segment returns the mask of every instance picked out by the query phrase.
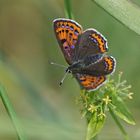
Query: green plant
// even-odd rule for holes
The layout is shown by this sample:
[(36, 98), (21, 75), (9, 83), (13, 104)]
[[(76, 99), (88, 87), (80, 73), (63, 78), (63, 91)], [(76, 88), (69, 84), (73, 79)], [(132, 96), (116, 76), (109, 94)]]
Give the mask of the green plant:
[(103, 86), (99, 89), (95, 91), (89, 92), (85, 91), (81, 91), (80, 97), (78, 101), (79, 104), (80, 102), (82, 116), (86, 118), (87, 122), (87, 136), (86, 140), (90, 140), (90, 139), (95, 137), (100, 131), (104, 125), (104, 123), (107, 117), (107, 112), (109, 112), (116, 123), (117, 125), (120, 129), (123, 135), (125, 140), (127, 140), (129, 139), (128, 135), (123, 127), (120, 122), (118, 118), (118, 117), (123, 120), (129, 124), (134, 125), (135, 123), (133, 117), (130, 112), (126, 106), (124, 102), (127, 99), (132, 99), (132, 93), (128, 90), (132, 87), (131, 86), (126, 84), (126, 81), (121, 81), (122, 72), (118, 76), (118, 80), (116, 81), (112, 79), (109, 76), (108, 82)]
[(17, 116), (13, 106), (10, 100), (9, 101), (9, 97), (8, 97), (4, 88), (5, 87), (0, 86), (0, 96), (7, 112), (9, 116), (12, 121), (14, 127), (17, 133), (18, 139), (21, 140), (26, 140), (26, 135), (25, 135), (20, 122)]

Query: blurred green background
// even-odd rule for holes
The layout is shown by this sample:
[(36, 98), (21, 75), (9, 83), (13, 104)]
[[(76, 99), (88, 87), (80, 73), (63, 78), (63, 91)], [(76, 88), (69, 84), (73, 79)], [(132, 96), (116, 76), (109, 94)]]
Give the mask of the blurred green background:
[[(81, 118), (78, 105), (76, 105), (76, 99), (79, 95), (80, 92), (78, 83), (70, 76), (67, 77), (61, 88), (58, 84), (64, 73), (63, 69), (50, 65), (47, 61), (52, 61), (66, 65), (67, 65), (60, 50), (53, 31), (52, 22), (55, 18), (65, 17), (64, 10), (64, 0), (0, 0), (0, 83), (5, 86), (7, 93), (24, 128), (26, 134), (29, 140), (61, 140), (65, 139), (70, 140), (85, 140), (86, 130), (86, 125), (85, 120)], [(116, 72), (114, 74), (114, 78), (116, 78), (120, 70), (123, 72), (123, 78), (127, 80), (132, 86), (132, 92), (134, 92), (134, 99), (128, 102), (128, 105), (132, 113), (136, 120), (136, 126), (129, 126), (124, 123), (126, 129), (133, 140), (140, 140), (140, 97), (139, 93), (140, 83), (140, 36), (127, 28), (116, 20), (90, 0), (87, 1), (83, 0), (72, 0), (72, 8), (75, 19), (78, 22), (82, 25), (84, 29), (89, 28), (95, 28), (100, 32), (108, 39), (109, 53), (116, 58), (117, 62)], [(1, 101), (0, 104), (0, 140), (16, 140), (18, 139), (14, 128)], [(123, 140), (122, 136), (118, 128), (109, 116), (104, 128), (99, 136), (99, 140)], [(140, 0), (135, 0), (136, 3), (140, 5)]]

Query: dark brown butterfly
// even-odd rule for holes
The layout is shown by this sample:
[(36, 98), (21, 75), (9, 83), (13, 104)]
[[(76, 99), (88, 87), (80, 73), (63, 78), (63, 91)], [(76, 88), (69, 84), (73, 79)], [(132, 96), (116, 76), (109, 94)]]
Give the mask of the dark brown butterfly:
[(89, 91), (94, 90), (101, 86), (106, 80), (106, 75), (110, 74), (115, 71), (116, 62), (114, 58), (105, 54), (108, 50), (107, 43), (107, 41), (103, 35), (94, 29), (93, 28), (83, 31), (82, 27), (78, 23), (73, 20), (61, 18), (53, 20), (54, 26), (54, 30), (60, 47), (63, 53), (66, 60), (69, 65), (66, 71), (72, 73), (74, 76), (78, 81), (82, 88), (83, 88)]

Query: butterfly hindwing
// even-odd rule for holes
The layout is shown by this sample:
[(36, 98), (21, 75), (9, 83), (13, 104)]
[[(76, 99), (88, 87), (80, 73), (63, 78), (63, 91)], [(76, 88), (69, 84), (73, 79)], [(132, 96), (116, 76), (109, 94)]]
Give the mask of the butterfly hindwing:
[(82, 59), (87, 56), (96, 54), (100, 53), (102, 54), (108, 51), (107, 42), (107, 41), (103, 35), (94, 29), (88, 29), (82, 33), (79, 37), (77, 44), (78, 48), (77, 46), (75, 54), (76, 56), (76, 60), (78, 60)]
[(107, 75), (113, 73), (115, 69), (116, 65), (116, 61), (114, 57), (110, 56), (104, 56), (104, 57), (95, 63), (91, 64), (86, 67), (84, 67), (81, 73), (88, 74), (92, 75), (97, 76)]
[(76, 74), (75, 76), (82, 88), (86, 89), (87, 91), (91, 91), (95, 90), (101, 86), (106, 80), (106, 77), (104, 76), (93, 76), (85, 74)]
[(78, 37), (82, 32), (82, 28), (77, 22), (73, 21), (74, 20), (59, 18), (61, 19), (58, 19), (54, 20), (54, 29), (56, 36), (57, 39), (63, 53), (65, 58), (68, 63), (68, 64), (72, 64), (74, 56), (74, 50), (76, 46), (75, 46), (77, 42), (78, 38)]

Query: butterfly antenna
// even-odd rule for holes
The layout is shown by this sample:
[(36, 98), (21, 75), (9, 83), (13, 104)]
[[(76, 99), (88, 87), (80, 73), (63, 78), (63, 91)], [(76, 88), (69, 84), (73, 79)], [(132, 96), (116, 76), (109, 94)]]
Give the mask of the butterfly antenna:
[(66, 72), (63, 77), (61, 81), (60, 82), (60, 87), (62, 85), (68, 73), (70, 73), (70, 72), (67, 68)]
[(59, 67), (68, 68), (66, 66), (59, 64), (52, 62), (50, 62), (51, 65), (55, 65)]

